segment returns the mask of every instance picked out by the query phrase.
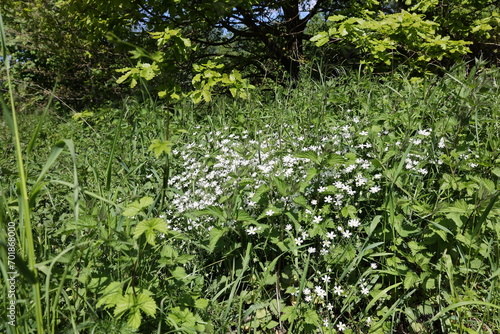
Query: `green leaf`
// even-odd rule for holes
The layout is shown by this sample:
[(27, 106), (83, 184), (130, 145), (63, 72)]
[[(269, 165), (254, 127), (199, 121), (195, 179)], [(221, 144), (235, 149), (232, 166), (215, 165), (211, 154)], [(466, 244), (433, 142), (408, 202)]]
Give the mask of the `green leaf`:
[(171, 149), (173, 145), (174, 144), (170, 141), (166, 140), (165, 141), (157, 139), (154, 139), (148, 149), (148, 151), (152, 151), (154, 154), (156, 158), (158, 158), (164, 153), (168, 155), (171, 154)]
[(139, 309), (134, 310), (136, 311), (131, 312), (131, 313), (127, 321), (128, 325), (132, 328), (134, 329), (138, 329), (140, 326), (142, 319), (142, 317)]
[(269, 192), (270, 188), (266, 185), (264, 184), (260, 186), (259, 186), (255, 192), (254, 196), (252, 197), (252, 201), (257, 203), (258, 202), (259, 202), (262, 197), (265, 193)]
[(357, 209), (353, 206), (352, 205), (348, 205), (348, 206), (342, 208), (341, 211), (342, 216), (347, 218), (348, 217), (355, 218), (357, 213)]
[(242, 221), (251, 224), (256, 224), (257, 222), (253, 217), (243, 210), (237, 210), (236, 215), (237, 213), (236, 220), (238, 221)]
[(100, 293), (103, 295), (98, 301), (96, 305), (98, 308), (104, 305), (104, 308), (107, 308), (115, 306), (117, 304), (122, 301), (122, 284), (119, 282), (112, 282)]
[(142, 221), (135, 227), (134, 234), (134, 239), (138, 239), (141, 235), (145, 234), (146, 240), (150, 245), (155, 246), (155, 231), (162, 233), (168, 233), (168, 226), (164, 220), (160, 218), (153, 218), (148, 220)]
[(404, 289), (407, 290), (408, 290), (414, 286), (419, 280), (420, 279), (418, 275), (412, 271), (409, 271), (406, 275), (404, 281)]
[(183, 267), (177, 266), (171, 273), (174, 278), (178, 280), (186, 280), (186, 278), (190, 275), (188, 275)]
[(314, 309), (307, 309), (304, 313), (304, 322), (310, 324), (314, 325), (318, 325), (320, 320), (318, 315)]
[(137, 299), (136, 304), (140, 310), (142, 310), (145, 314), (154, 318), (156, 313), (157, 306), (156, 303), (152, 297), (151, 298), (152, 293), (147, 290), (143, 289), (140, 291), (142, 292), (137, 295)]
[(199, 298), (195, 300), (195, 307), (199, 309), (205, 309), (207, 308), (209, 304), (209, 300), (204, 298)]
[(228, 228), (223, 228), (215, 227), (210, 230), (209, 235), (209, 244), (208, 248), (209, 252), (213, 252), (220, 238), (228, 232)]
[(153, 203), (154, 203), (154, 199), (151, 197), (147, 196), (142, 198), (138, 201), (135, 201), (125, 208), (122, 214), (127, 217), (131, 217), (136, 215), (140, 212), (145, 208), (149, 206)]

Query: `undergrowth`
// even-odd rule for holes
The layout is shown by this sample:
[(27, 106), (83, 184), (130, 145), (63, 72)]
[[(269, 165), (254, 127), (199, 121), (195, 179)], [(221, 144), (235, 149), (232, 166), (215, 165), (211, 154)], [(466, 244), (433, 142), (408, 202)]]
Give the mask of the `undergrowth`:
[[(206, 105), (179, 104), (168, 107), (152, 101), (141, 102), (125, 101), (123, 108), (100, 107), (75, 114), (71, 119), (56, 118), (50, 111), (34, 137), (39, 118), (24, 114), (20, 143), (26, 167), (29, 202), (45, 331), (52, 333), (363, 333), (497, 333), (500, 329), (499, 249), (500, 229), (499, 183), (500, 171), (499, 70), (462, 65), (441, 77), (430, 77), (423, 81), (412, 80), (401, 73), (384, 77), (361, 77), (350, 72), (318, 81), (303, 79), (295, 89), (279, 87), (254, 93), (249, 100), (237, 101), (221, 97)], [(7, 231), (9, 222), (18, 223), (23, 207), (18, 204), (18, 171), (13, 158), (15, 150), (5, 123), (1, 123), (0, 183), (1, 229)], [(7, 333), (42, 333), (35, 319), (29, 268), (16, 279), (16, 327), (3, 318), (0, 328)], [(2, 277), (7, 280), (7, 253), (2, 251)], [(21, 254), (25, 247), (20, 228), (16, 236)], [(2, 298), (2, 309), (7, 309), (9, 299)]]

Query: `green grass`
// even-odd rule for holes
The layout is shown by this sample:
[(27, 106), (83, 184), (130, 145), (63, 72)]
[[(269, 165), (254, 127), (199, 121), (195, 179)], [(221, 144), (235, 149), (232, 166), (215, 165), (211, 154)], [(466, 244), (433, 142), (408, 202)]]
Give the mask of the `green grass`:
[[(17, 327), (11, 327), (2, 319), (1, 330), (13, 333), (103, 333), (275, 333), (286, 330), (290, 333), (497, 333), (500, 329), (500, 247), (499, 197), (500, 157), (499, 70), (480, 66), (472, 68), (462, 65), (446, 75), (415, 82), (400, 73), (384, 77), (360, 77), (349, 72), (320, 82), (304, 79), (295, 90), (281, 87), (254, 92), (250, 100), (240, 101), (221, 97), (206, 105), (179, 104), (168, 109), (157, 103), (126, 101), (121, 109), (103, 106), (71, 118), (56, 117), (50, 109), (32, 144), (28, 145), (38, 123), (35, 115), (21, 115), (23, 127), (14, 147), (5, 123), (0, 124), (1, 161), (1, 228), (7, 230), (7, 222), (20, 223), (17, 183), (21, 170), (26, 170), (26, 184), (35, 258), (41, 292), (39, 300), (24, 276), (17, 278)], [(43, 320), (38, 324), (32, 300), (42, 304)], [(14, 165), (14, 151), (21, 155), (25, 168)], [(149, 148), (154, 139), (158, 139), (156, 156)], [(9, 299), (3, 298), (2, 309), (6, 309)]]

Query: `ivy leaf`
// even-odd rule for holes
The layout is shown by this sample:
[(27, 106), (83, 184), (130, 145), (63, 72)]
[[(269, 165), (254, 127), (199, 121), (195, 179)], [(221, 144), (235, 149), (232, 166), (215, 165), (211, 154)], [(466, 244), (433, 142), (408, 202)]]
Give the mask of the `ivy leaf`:
[(134, 239), (138, 239), (142, 234), (145, 234), (146, 240), (150, 245), (155, 246), (155, 231), (162, 233), (168, 233), (168, 227), (166, 223), (163, 219), (159, 218), (153, 218), (148, 220), (142, 221), (135, 227), (134, 234)]

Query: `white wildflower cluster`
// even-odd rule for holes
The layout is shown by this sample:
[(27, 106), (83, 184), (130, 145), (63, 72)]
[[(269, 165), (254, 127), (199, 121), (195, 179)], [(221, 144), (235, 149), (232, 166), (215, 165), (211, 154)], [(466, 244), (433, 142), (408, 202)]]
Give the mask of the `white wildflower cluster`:
[[(367, 217), (365, 203), (372, 200), (380, 200), (384, 193), (387, 171), (397, 168), (408, 145), (413, 145), (405, 157), (404, 168), (413, 177), (425, 177), (431, 164), (443, 154), (446, 147), (447, 139), (436, 134), (439, 141), (434, 147), (430, 139), (432, 129), (419, 130), (413, 137), (399, 142), (394, 135), (375, 126), (363, 129), (362, 119), (356, 119), (345, 125), (337, 125), (299, 134), (293, 128), (283, 125), (290, 130), (278, 134), (265, 129), (254, 132), (209, 132), (175, 149), (173, 160), (173, 175), (169, 181), (169, 211), (166, 218), (171, 229), (204, 235), (212, 228), (223, 226), (237, 228), (252, 239), (261, 239), (270, 228), (279, 228), (289, 243), (283, 240), (284, 245), (293, 246), (299, 256), (307, 256), (320, 265), (334, 261), (346, 245), (358, 244), (372, 218)], [(329, 315), (323, 322), (324, 326), (342, 332), (349, 328), (335, 312), (339, 310), (338, 306), (354, 290), (361, 300), (368, 298), (373, 282), (360, 281), (357, 286), (349, 286), (328, 272), (308, 279), (302, 291), (296, 287), (286, 290), (294, 297), (300, 296), (320, 313)], [(239, 210), (250, 217), (248, 222), (222, 217)], [(378, 264), (372, 262), (366, 269), (370, 272), (378, 270)], [(228, 201), (237, 206), (227, 210)]]
[[(187, 230), (186, 220), (181, 217), (186, 213), (203, 210), (209, 207), (222, 207), (221, 198), (229, 196), (234, 193), (234, 189), (244, 183), (242, 210), (254, 212), (260, 214), (258, 205), (253, 198), (260, 186), (267, 183), (271, 177), (277, 177), (291, 183), (296, 183), (306, 179), (308, 169), (314, 167), (314, 162), (307, 158), (307, 152), (313, 152), (318, 155), (323, 154), (326, 147), (333, 147), (339, 157), (338, 162), (332, 163), (327, 169), (323, 169), (310, 181), (311, 185), (305, 189), (304, 195), (312, 199), (310, 203), (313, 207), (328, 204), (337, 210), (354, 202), (353, 197), (363, 193), (377, 193), (382, 188), (373, 174), (375, 170), (366, 154), (357, 155), (350, 153), (357, 159), (342, 158), (350, 152), (349, 148), (361, 144), (368, 144), (367, 130), (358, 136), (350, 126), (335, 126), (318, 135), (318, 145), (304, 145), (299, 149), (294, 143), (305, 143), (306, 137), (302, 136), (287, 138), (283, 138), (277, 134), (265, 135), (263, 129), (251, 134), (247, 131), (237, 134), (225, 134), (220, 131), (210, 132), (204, 136), (198, 135), (199, 140), (188, 143), (176, 149), (173, 169), (175, 172), (169, 180), (170, 194), (169, 202), (174, 215), (171, 219), (174, 226), (177, 221), (179, 230)], [(199, 216), (191, 220), (192, 226), (209, 228), (214, 223)], [(271, 200), (284, 202), (296, 211), (300, 209), (293, 201), (293, 197), (300, 195), (294, 194), (289, 198), (276, 198)], [(318, 224), (326, 221), (328, 217), (312, 212), (311, 222)], [(245, 229), (250, 236), (258, 233), (252, 227)], [(326, 242), (320, 253), (325, 255), (330, 245)], [(296, 240), (297, 245), (302, 244), (306, 239), (297, 235)], [(272, 217), (275, 212), (268, 210), (265, 214)]]

